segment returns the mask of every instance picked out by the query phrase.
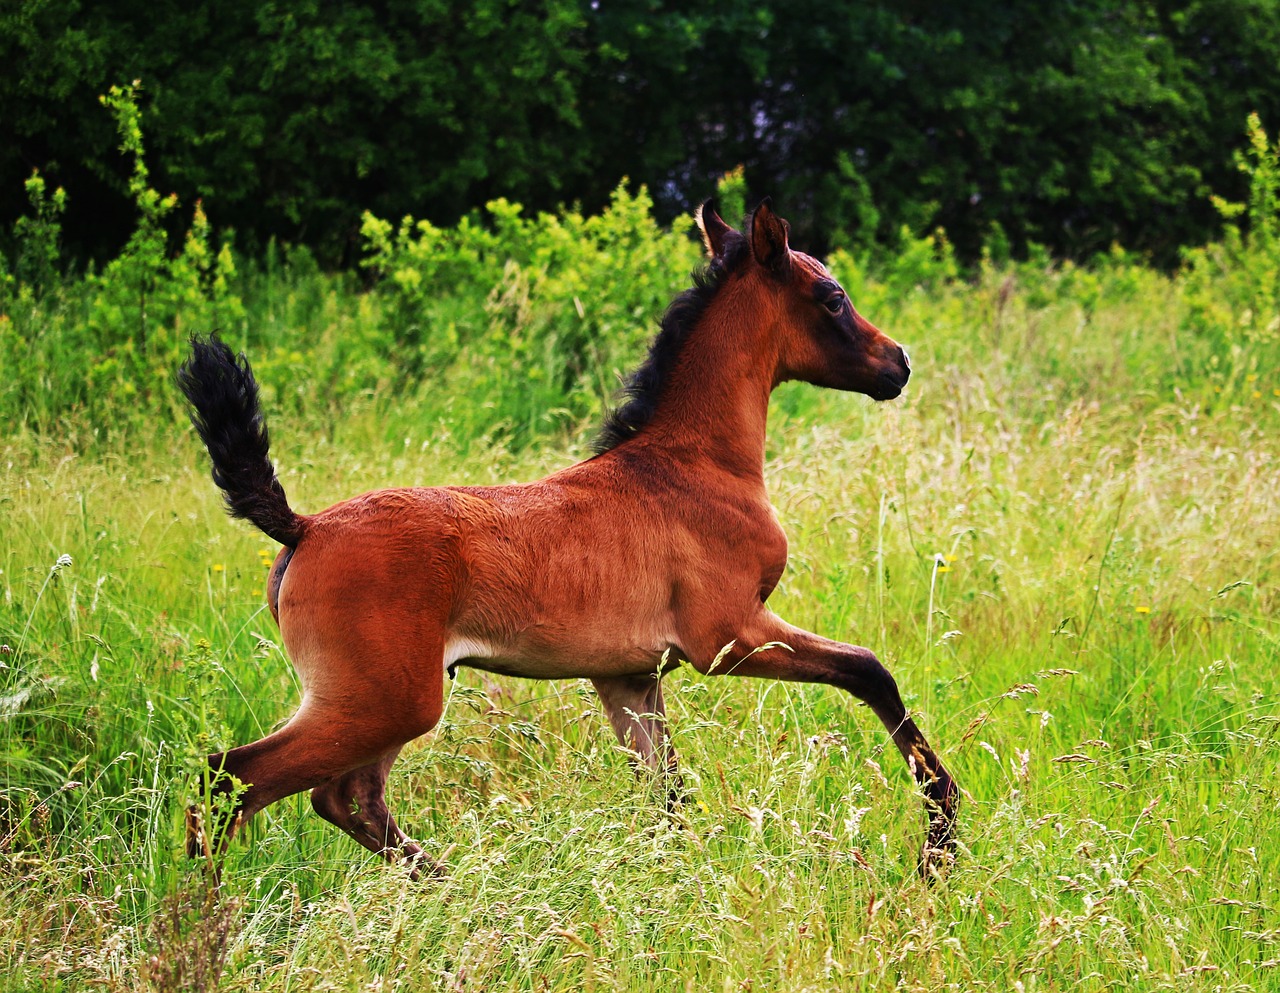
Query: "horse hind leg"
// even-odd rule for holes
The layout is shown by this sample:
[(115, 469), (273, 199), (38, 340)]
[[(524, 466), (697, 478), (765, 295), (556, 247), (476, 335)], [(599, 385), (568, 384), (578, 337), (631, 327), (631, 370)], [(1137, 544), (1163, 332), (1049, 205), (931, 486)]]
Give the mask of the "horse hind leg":
[[(188, 811), (187, 847), (189, 855), (222, 854), (230, 841), (257, 812), (280, 799), (311, 788), (355, 766), (361, 766), (382, 752), (386, 743), (371, 751), (352, 742), (344, 747), (335, 742), (331, 727), (332, 716), (313, 706), (304, 698), (303, 704), (285, 726), (259, 741), (208, 756), (208, 772), (204, 787), (203, 805)], [(211, 823), (206, 823), (205, 813), (210, 815)]]
[[(444, 551), (426, 549), (410, 563), (380, 544), (387, 522), (370, 519), (368, 527), (353, 519), (297, 547), (273, 593), (285, 648), (305, 688), (301, 707), (283, 728), (257, 742), (209, 757), (214, 794), (235, 796), (235, 780), (244, 787), (209, 837), (189, 837), (189, 850), (217, 850), (253, 814), (283, 797), (318, 788), (315, 807), (366, 846), (381, 850), (393, 836), (399, 845), (405, 842), (386, 809), (383, 794), (387, 772), (401, 746), (434, 728), (443, 711), (445, 618), (454, 599)], [(370, 816), (367, 827), (349, 813), (353, 802)], [(426, 573), (405, 575), (411, 564)], [(273, 578), (285, 565), (283, 553)]]
[(609, 677), (597, 677), (592, 680), (614, 732), (622, 746), (630, 753), (632, 762), (638, 774), (648, 773), (656, 777), (662, 777), (668, 787), (667, 805), (670, 810), (679, 805), (683, 797), (683, 787), (678, 771), (677, 756), (668, 731), (660, 675), (655, 673)]
[(410, 877), (417, 880), (424, 858), (423, 849), (406, 835), (397, 824), (385, 801), (385, 790), (388, 773), (402, 748), (398, 746), (387, 751), (374, 762), (341, 775), (313, 789), (310, 796), (313, 808), (322, 817), (337, 826), (363, 846), (393, 862), (402, 858), (411, 865)]
[[(204, 804), (187, 812), (187, 852), (194, 857), (220, 855), (232, 838), (254, 814), (284, 797), (337, 782), (335, 794), (351, 790), (341, 801), (361, 801), (371, 813), (384, 814), (393, 827), (382, 796), (386, 773), (403, 744), (433, 727), (440, 715), (440, 704), (415, 720), (404, 719), (387, 708), (368, 703), (361, 707), (321, 707), (304, 698), (301, 708), (285, 726), (260, 741), (209, 756), (208, 786)], [(377, 819), (371, 815), (368, 838), (375, 837)], [(352, 834), (348, 824), (327, 817)], [(320, 799), (327, 810), (332, 808), (323, 792)], [(364, 832), (354, 836), (365, 844)], [(211, 812), (211, 824), (203, 815)]]

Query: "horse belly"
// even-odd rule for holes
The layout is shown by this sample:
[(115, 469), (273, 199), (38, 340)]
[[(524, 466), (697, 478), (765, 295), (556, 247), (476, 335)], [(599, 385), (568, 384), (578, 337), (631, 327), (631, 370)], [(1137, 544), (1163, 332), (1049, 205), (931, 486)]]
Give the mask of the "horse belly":
[(652, 671), (674, 643), (674, 621), (667, 610), (612, 610), (602, 604), (598, 610), (541, 612), (532, 610), (514, 619), (511, 625), (498, 625), (488, 628), (472, 626), (451, 633), (446, 637), (443, 663), (447, 671), (458, 664), (502, 674), (530, 678), (586, 678)]
[(494, 646), (468, 638), (446, 644), (445, 671), (452, 676), (458, 667), (474, 668), (500, 675), (534, 679), (558, 679), (591, 678), (653, 672), (662, 664), (664, 652), (656, 651), (610, 649), (607, 653), (593, 653), (569, 652), (553, 654), (525, 650), (512, 646)]
[(468, 665), (506, 674), (536, 678), (583, 678), (648, 671), (675, 642), (676, 620), (667, 551), (646, 532), (639, 534), (598, 521), (564, 523), (558, 527), (514, 528), (504, 541), (490, 534), (467, 545), (467, 577), (460, 590), (446, 638), (445, 665)]

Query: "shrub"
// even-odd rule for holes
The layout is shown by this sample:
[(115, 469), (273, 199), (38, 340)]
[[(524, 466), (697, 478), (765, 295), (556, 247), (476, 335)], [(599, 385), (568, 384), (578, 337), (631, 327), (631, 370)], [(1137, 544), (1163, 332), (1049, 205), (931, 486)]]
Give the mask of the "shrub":
[(1248, 146), (1245, 152), (1237, 152), (1237, 165), (1249, 180), (1248, 201), (1235, 204), (1215, 195), (1211, 200), (1225, 221), (1222, 240), (1184, 253), (1183, 289), (1189, 306), (1188, 327), (1210, 345), (1206, 355), (1218, 391), (1228, 391), (1263, 368), (1275, 368), (1280, 361), (1280, 214), (1280, 146), (1270, 140), (1257, 114), (1250, 114), (1246, 126)]
[(366, 213), (363, 228), (368, 254), (366, 265), (379, 279), (378, 290), (385, 300), (389, 327), (386, 343), (400, 372), (399, 389), (416, 389), (421, 379), (438, 388), (464, 392), (476, 401), (470, 406), (520, 438), (591, 415), (616, 390), (616, 374), (635, 361), (654, 330), (654, 318), (685, 284), (698, 252), (694, 240), (658, 226), (652, 217), (652, 202), (643, 186), (633, 195), (622, 184), (614, 191), (607, 209), (589, 218), (576, 209), (526, 218), (520, 205), (497, 199), (486, 206), (487, 224), (470, 217), (449, 230), (406, 217), (397, 228)]

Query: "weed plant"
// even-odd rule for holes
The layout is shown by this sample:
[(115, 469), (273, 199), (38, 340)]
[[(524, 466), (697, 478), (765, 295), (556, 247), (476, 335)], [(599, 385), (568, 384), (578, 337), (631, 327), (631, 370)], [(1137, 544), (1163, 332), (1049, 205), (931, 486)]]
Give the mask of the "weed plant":
[[(1276, 152), (1255, 122), (1245, 159), (1255, 193), (1224, 242), (1190, 254), (1181, 273), (1161, 275), (1119, 250), (1087, 267), (1005, 259), (996, 239), (981, 271), (962, 279), (940, 237), (916, 239), (894, 260), (837, 251), (829, 261), (862, 311), (910, 348), (916, 373), (904, 398), (887, 405), (790, 384), (776, 392), (768, 442), (768, 486), (791, 538), (791, 564), (771, 603), (791, 621), (877, 650), (963, 788), (959, 857), (949, 877), (926, 886), (913, 868), (923, 826), (913, 785), (874, 718), (834, 689), (671, 674), (666, 699), (691, 798), (669, 814), (661, 790), (634, 779), (587, 682), (515, 682), (461, 669), (439, 728), (404, 752), (389, 788), (401, 821), (447, 868), (420, 885), (358, 848), (294, 797), (261, 814), (225, 858), (220, 890), (183, 853), (183, 813), (203, 753), (259, 737), (289, 715), (299, 691), (262, 597), (271, 544), (225, 515), (169, 381), (188, 332), (215, 327), (250, 356), (263, 383), (276, 460), (294, 506), (309, 511), (375, 486), (505, 482), (531, 478), (582, 457), (615, 372), (637, 362), (664, 302), (684, 283), (696, 252), (684, 233), (656, 229), (643, 193), (619, 192), (605, 214), (527, 217), (510, 203), (452, 229), (366, 219), (372, 288), (319, 272), (305, 253), (278, 246), (256, 262), (215, 241), (197, 212), (181, 245), (140, 237), (101, 273), (62, 275), (55, 252), (59, 196), (34, 183), (24, 260), (5, 269), (0, 328), (0, 820), (0, 989), (491, 990), (1264, 990), (1280, 988), (1280, 596), (1280, 346), (1277, 342)], [(140, 231), (154, 208), (139, 174)]]

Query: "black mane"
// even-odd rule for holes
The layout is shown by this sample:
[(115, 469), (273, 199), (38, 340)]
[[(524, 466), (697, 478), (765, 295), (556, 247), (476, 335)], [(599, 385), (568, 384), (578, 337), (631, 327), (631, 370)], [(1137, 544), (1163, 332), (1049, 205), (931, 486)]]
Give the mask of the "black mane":
[(744, 237), (730, 237), (723, 254), (693, 272), (694, 286), (678, 295), (667, 309), (644, 362), (627, 377), (618, 395), (621, 402), (607, 414), (600, 432), (592, 444), (593, 453), (600, 455), (634, 437), (647, 426), (656, 411), (664, 385), (684, 344), (724, 282), (748, 253), (748, 243)]

